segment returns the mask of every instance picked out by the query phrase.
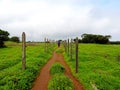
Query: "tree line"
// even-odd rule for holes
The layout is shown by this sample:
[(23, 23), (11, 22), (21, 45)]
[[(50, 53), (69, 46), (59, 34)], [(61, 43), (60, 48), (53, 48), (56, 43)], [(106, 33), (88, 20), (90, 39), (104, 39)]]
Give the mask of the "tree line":
[[(82, 34), (81, 37), (81, 39), (79, 39), (79, 43), (91, 43), (102, 44), (106, 44), (110, 43), (110, 40), (108, 40), (112, 37), (109, 35), (103, 35), (89, 34)], [(74, 41), (76, 40), (75, 38)]]
[(4, 30), (0, 29), (0, 47), (4, 47), (5, 45), (4, 46), (4, 41), (9, 41), (18, 42), (16, 43), (20, 42), (20, 41), (19, 37), (15, 36), (14, 36), (10, 38), (9, 35), (10, 35), (9, 32)]
[[(104, 44), (109, 44), (107, 43), (112, 44), (120, 44), (120, 41), (112, 41), (108, 40), (112, 37), (109, 35), (104, 35), (90, 34), (82, 34), (81, 36), (81, 40), (80, 38), (78, 42), (81, 43), (91, 43)], [(9, 34), (10, 35), (8, 31), (2, 30), (0, 28), (0, 47), (4, 47), (4, 41), (8, 41), (9, 40), (9, 41), (18, 42), (16, 43), (20, 42), (19, 37), (15, 36), (14, 36), (10, 38), (9, 39)], [(75, 42), (75, 39), (74, 40)]]
[(110, 42), (110, 40), (108, 40), (112, 37), (109, 35), (103, 35), (89, 34), (83, 34), (82, 36), (81, 34), (82, 40), (82, 42), (85, 43), (93, 43), (102, 44), (106, 44)]

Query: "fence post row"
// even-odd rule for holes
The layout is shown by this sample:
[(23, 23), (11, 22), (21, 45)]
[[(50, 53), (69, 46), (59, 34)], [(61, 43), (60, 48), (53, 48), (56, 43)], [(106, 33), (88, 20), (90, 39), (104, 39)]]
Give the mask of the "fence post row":
[(76, 73), (78, 73), (78, 37), (76, 37), (76, 42), (75, 40), (76, 44)]
[(24, 31), (22, 34), (22, 70), (25, 70), (26, 68), (26, 36)]

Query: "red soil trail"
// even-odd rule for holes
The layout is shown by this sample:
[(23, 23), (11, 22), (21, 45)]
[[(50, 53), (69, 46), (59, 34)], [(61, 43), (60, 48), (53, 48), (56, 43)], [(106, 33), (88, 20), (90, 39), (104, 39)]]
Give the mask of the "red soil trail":
[(69, 67), (65, 61), (63, 55), (61, 54), (57, 54), (58, 59), (56, 61), (61, 63), (65, 68), (66, 70), (65, 75), (69, 77), (72, 81), (74, 85), (74, 89), (77, 90), (85, 90), (82, 84), (73, 76)]
[(41, 70), (40, 73), (34, 83), (33, 86), (32, 90), (49, 90), (47, 88), (49, 80), (50, 80), (50, 74), (49, 70), (51, 66), (55, 61), (57, 59), (56, 54), (55, 52), (54, 52), (52, 57)]
[(64, 66), (66, 70), (65, 75), (67, 76), (72, 80), (74, 87), (75, 90), (85, 90), (82, 84), (80, 84), (80, 82), (73, 76), (69, 67), (66, 63), (62, 54), (58, 54), (55, 52), (54, 52), (52, 57), (41, 70), (40, 73), (35, 81), (33, 85), (32, 90), (48, 90), (47, 86), (48, 88), (48, 83), (51, 78), (49, 70), (50, 70), (51, 65), (55, 63), (55, 62), (59, 62)]

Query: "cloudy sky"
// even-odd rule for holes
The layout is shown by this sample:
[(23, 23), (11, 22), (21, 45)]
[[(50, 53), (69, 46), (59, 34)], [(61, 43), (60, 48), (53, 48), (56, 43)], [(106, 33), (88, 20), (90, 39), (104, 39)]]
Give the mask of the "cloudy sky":
[(44, 39), (44, 37), (47, 37), (51, 39), (60, 39), (73, 38), (77, 36), (80, 38), (81, 34), (88, 33), (95, 34), (110, 35), (112, 36), (111, 40), (120, 40), (120, 0), (0, 0), (0, 29), (8, 31), (11, 35), (12, 36), (17, 36), (21, 37), (22, 32), (26, 32), (27, 38), (27, 40), (32, 41), (40, 41)]

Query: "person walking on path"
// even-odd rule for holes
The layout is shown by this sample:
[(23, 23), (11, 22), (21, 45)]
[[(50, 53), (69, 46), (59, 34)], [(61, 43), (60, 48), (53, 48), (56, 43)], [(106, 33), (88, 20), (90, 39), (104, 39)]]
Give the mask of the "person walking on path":
[(61, 42), (62, 41), (58, 40), (58, 47), (60, 47)]

